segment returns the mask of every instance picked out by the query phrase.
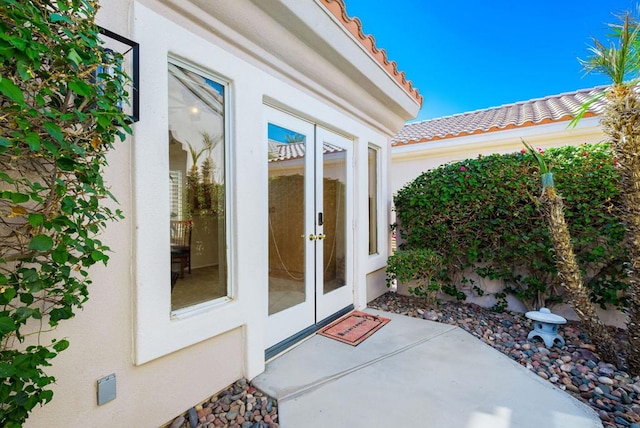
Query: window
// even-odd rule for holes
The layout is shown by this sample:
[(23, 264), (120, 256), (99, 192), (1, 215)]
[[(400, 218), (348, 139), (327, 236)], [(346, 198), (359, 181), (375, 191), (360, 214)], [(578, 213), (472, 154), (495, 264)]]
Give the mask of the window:
[(171, 309), (176, 310), (224, 297), (228, 294), (227, 279), (227, 255), (225, 161), (225, 85), (184, 64), (179, 64), (172, 61), (169, 65), (169, 115), (169, 171), (168, 175), (170, 194), (171, 276)]
[(369, 217), (369, 255), (378, 254), (378, 172), (378, 149), (369, 146), (368, 151), (368, 185)]

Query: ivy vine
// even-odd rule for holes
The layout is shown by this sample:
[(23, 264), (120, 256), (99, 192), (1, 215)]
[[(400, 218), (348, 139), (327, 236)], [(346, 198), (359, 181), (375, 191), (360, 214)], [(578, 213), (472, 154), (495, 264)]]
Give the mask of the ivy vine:
[(54, 393), (48, 388), (55, 379), (44, 371), (54, 357), (70, 345), (66, 338), (44, 343), (39, 334), (43, 328), (54, 328), (62, 321), (70, 318), (88, 300), (89, 268), (96, 263), (107, 263), (109, 248), (97, 238), (109, 221), (121, 218), (121, 212), (110, 208), (105, 202), (114, 198), (103, 180), (103, 170), (107, 163), (106, 155), (116, 141), (123, 140), (131, 131), (127, 117), (119, 108), (127, 98), (128, 77), (122, 70), (122, 55), (103, 49), (95, 19), (99, 3), (94, 0), (0, 0), (0, 426), (9, 427), (21, 426), (37, 404), (44, 405), (52, 399)]

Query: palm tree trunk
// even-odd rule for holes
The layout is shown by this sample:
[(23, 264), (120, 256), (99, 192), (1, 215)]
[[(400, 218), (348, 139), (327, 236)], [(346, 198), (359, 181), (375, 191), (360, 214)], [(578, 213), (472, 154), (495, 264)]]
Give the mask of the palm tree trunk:
[(629, 275), (630, 284), (626, 294), (629, 300), (629, 307), (628, 311), (629, 319), (627, 326), (629, 340), (627, 354), (627, 362), (629, 373), (635, 376), (640, 374), (640, 101), (632, 87), (622, 84), (612, 86), (608, 94), (609, 104), (601, 120), (604, 132), (608, 135), (611, 144), (618, 161), (621, 180), (623, 207), (622, 216), (626, 224), (626, 231), (631, 264)]
[(619, 361), (613, 341), (606, 327), (602, 324), (582, 280), (571, 242), (570, 236), (564, 215), (564, 206), (561, 198), (556, 192), (553, 186), (545, 186), (540, 200), (542, 204), (544, 213), (547, 220), (555, 251), (556, 263), (561, 281), (568, 294), (569, 302), (583, 324), (602, 359), (618, 366)]

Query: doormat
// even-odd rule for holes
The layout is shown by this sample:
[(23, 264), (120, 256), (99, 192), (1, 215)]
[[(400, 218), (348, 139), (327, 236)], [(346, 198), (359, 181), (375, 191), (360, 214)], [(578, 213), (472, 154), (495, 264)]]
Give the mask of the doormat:
[(319, 334), (351, 345), (356, 346), (373, 334), (384, 325), (390, 321), (390, 319), (358, 311), (354, 311), (328, 325), (318, 332)]

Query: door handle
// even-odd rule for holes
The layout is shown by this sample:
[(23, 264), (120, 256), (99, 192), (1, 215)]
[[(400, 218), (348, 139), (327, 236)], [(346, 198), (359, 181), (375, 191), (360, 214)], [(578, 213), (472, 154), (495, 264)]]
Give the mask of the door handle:
[(322, 240), (326, 238), (326, 235), (324, 234), (318, 234), (317, 237), (318, 240)]
[(312, 234), (309, 235), (309, 240), (312, 241), (316, 240), (318, 237), (316, 235)]

